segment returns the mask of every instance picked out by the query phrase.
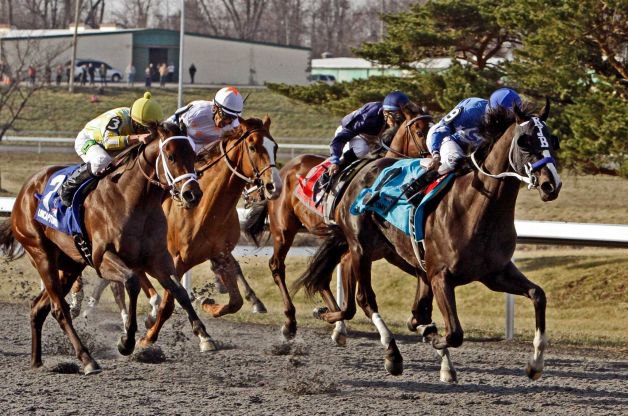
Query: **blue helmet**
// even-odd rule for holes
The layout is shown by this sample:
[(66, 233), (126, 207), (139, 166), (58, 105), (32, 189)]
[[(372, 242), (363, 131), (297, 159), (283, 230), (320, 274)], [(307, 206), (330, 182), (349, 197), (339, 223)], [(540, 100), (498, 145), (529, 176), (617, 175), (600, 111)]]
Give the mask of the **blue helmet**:
[(522, 103), (521, 99), (517, 92), (509, 88), (500, 88), (492, 93), (489, 99), (489, 108), (503, 107), (508, 109), (512, 109), (515, 103), (519, 108)]
[(387, 95), (384, 99), (383, 104), (383, 109), (387, 111), (399, 111), (401, 106), (402, 106), (410, 101), (408, 97), (404, 93), (400, 91), (393, 91)]

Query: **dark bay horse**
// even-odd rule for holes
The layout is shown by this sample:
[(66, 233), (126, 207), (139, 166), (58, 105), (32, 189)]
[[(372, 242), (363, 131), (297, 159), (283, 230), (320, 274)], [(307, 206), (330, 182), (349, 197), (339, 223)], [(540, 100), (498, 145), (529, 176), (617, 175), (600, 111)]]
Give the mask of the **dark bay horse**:
[[(202, 195), (194, 171), (195, 152), (188, 138), (180, 135), (178, 127), (173, 125), (151, 126), (152, 140), (148, 145), (139, 145), (129, 150), (127, 159), (123, 159), (111, 173), (100, 180), (95, 189), (84, 200), (84, 221), (88, 239), (91, 240), (93, 265), (100, 277), (124, 284), (130, 299), (129, 316), (125, 331), (118, 344), (118, 350), (124, 355), (131, 354), (135, 346), (137, 296), (140, 290), (138, 275), (146, 272), (157, 278), (161, 285), (172, 293), (187, 313), (194, 332), (200, 339), (203, 351), (216, 348), (197, 315), (185, 290), (175, 278), (175, 268), (167, 247), (167, 222), (161, 206), (166, 188), (179, 199), (184, 207), (191, 208), (198, 204)], [(75, 280), (86, 266), (86, 262), (81, 256), (70, 236), (44, 226), (34, 219), (37, 201), (34, 195), (42, 192), (49, 176), (61, 167), (55, 166), (40, 171), (27, 180), (18, 194), (10, 219), (0, 224), (0, 245), (6, 253), (12, 253), (17, 241), (23, 246), (32, 263), (39, 273), (45, 287), (33, 302), (31, 314), (32, 340), (31, 366), (41, 367), (41, 334), (43, 324), (50, 310), (70, 340), (86, 374), (98, 373), (102, 370), (79, 338), (73, 327), (69, 307), (64, 298)]]
[[(204, 195), (195, 210), (186, 210), (169, 200), (165, 201), (163, 208), (168, 222), (168, 249), (174, 260), (177, 279), (181, 278), (185, 272), (209, 259), (213, 262), (215, 271), (229, 293), (229, 304), (202, 303), (203, 310), (215, 317), (237, 312), (243, 305), (236, 278), (240, 269), (231, 253), (240, 238), (240, 225), (237, 210), (237, 204), (245, 187), (250, 184), (258, 187), (265, 200), (275, 199), (282, 191), (282, 183), (276, 163), (277, 144), (269, 132), (271, 120), (267, 117), (263, 120), (252, 118), (242, 120), (237, 133), (200, 152), (197, 159), (196, 168), (200, 175), (199, 182)], [(173, 295), (166, 291), (154, 324), (141, 341), (141, 345), (147, 345), (156, 341), (161, 328), (172, 313), (174, 306)]]
[(545, 314), (546, 298), (543, 290), (524, 276), (511, 261), (516, 243), (514, 220), (515, 204), (521, 181), (538, 190), (542, 201), (551, 201), (557, 198), (562, 185), (553, 156), (557, 144), (550, 135), (545, 122), (549, 112), (549, 100), (538, 118), (515, 108), (515, 119), (503, 115), (502, 125), (509, 125), (505, 132), (476, 152), (483, 155), (480, 165), (473, 154), (475, 169), (458, 177), (427, 216), (424, 241), (426, 273), (422, 273), (410, 238), (371, 212), (356, 217), (349, 213), (350, 206), (362, 189), (371, 185), (382, 170), (394, 163), (394, 159), (380, 159), (365, 167), (353, 181), (338, 208), (337, 227), (331, 228), (327, 239), (313, 258), (308, 270), (295, 284), (296, 288), (305, 287), (310, 294), (328, 290), (333, 270), (347, 252), (349, 266), (343, 269), (344, 300), (341, 311), (335, 311), (335, 303), (328, 303), (329, 311), (321, 316), (330, 323), (352, 318), (356, 312), (355, 295), (357, 289), (357, 302), (377, 328), (386, 351), (385, 367), (392, 374), (400, 374), (403, 370), (402, 358), (391, 333), (379, 313), (371, 283), (371, 265), (373, 260), (396, 253), (421, 276), (427, 289), (417, 292), (411, 327), (431, 324), (432, 293), (446, 322), (446, 334), (442, 336), (435, 330), (425, 335), (441, 357), (441, 380), (451, 382), (457, 378), (446, 348), (460, 346), (463, 341), (463, 332), (457, 315), (454, 291), (455, 287), (479, 280), (491, 290), (525, 296), (532, 300), (535, 309), (536, 327), (533, 355), (525, 370), (530, 379), (539, 379), (544, 366), (543, 353), (546, 346), (545, 329)]
[[(299, 201), (294, 192), (299, 183), (297, 176), (304, 177), (314, 167), (323, 162), (327, 158), (317, 155), (302, 155), (293, 159), (282, 168), (280, 174), (284, 185), (283, 190), (276, 200), (263, 202), (254, 206), (250, 213), (245, 226), (245, 232), (259, 245), (259, 238), (265, 229), (267, 217), (273, 244), (273, 255), (268, 263), (274, 280), (282, 295), (286, 320), (282, 326), (281, 332), (285, 339), (292, 339), (297, 332), (296, 312), (286, 285), (285, 259), (298, 231), (304, 228), (310, 233), (317, 233), (326, 226), (322, 218)], [(387, 147), (387, 157), (418, 157), (425, 156), (427, 149), (425, 145), (426, 136), (432, 121), (431, 117), (416, 106), (412, 105), (402, 110), (405, 120), (395, 132), (391, 142)], [(346, 330), (340, 322), (331, 337), (338, 344), (345, 345)], [(327, 290), (321, 293), (325, 299), (333, 299), (331, 292)], [(391, 254), (388, 261), (396, 262), (401, 261)]]

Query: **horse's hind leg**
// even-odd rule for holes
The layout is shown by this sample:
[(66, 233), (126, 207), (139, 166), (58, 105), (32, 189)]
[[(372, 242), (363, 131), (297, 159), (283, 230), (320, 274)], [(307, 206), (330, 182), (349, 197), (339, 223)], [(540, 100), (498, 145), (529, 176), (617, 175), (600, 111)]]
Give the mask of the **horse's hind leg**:
[(84, 298), (83, 283), (82, 277), (78, 276), (71, 288), (70, 295), (71, 299), (70, 308), (71, 315), (73, 319), (77, 318), (80, 314), (82, 307), (82, 303)]
[(218, 317), (237, 312), (243, 306), (243, 300), (238, 287), (235, 270), (237, 263), (230, 254), (212, 258), (212, 263), (215, 267), (214, 272), (219, 275), (229, 294), (229, 302), (226, 304), (204, 303), (202, 305), (203, 310), (214, 317)]
[(229, 258), (233, 265), (236, 275), (237, 281), (243, 286), (244, 290), (244, 298), (252, 304), (252, 309), (253, 313), (267, 313), (267, 309), (261, 300), (257, 296), (249, 284), (245, 277), (238, 261), (233, 257), (232, 253), (229, 253)]
[(327, 287), (321, 291), (321, 295), (327, 306), (326, 312), (315, 311), (315, 316), (335, 324), (335, 328), (332, 332), (331, 339), (339, 346), (346, 346), (347, 331), (345, 319), (351, 320), (355, 314), (356, 309), (355, 298), (355, 292), (356, 288), (355, 281), (351, 273), (351, 261), (350, 256), (347, 252), (341, 259), (340, 266), (343, 290), (343, 302), (342, 309), (338, 306), (337, 302), (330, 288)]
[(525, 296), (532, 300), (534, 306), (536, 323), (535, 336), (533, 343), (534, 347), (534, 353), (527, 364), (526, 373), (529, 378), (536, 380), (541, 377), (544, 366), (544, 359), (543, 355), (547, 344), (545, 333), (546, 321), (545, 313), (546, 307), (546, 297), (543, 289), (529, 280), (519, 271), (511, 261), (502, 272), (490, 276), (482, 281), (489, 289), (500, 292), (504, 292), (516, 295)]
[(116, 282), (111, 282), (110, 287), (112, 293), (117, 306), (118, 306), (123, 324), (122, 326), (126, 328), (129, 316), (126, 306), (125, 297), (125, 288), (123, 284)]
[(100, 301), (102, 294), (108, 285), (109, 287), (110, 281), (103, 279), (98, 279), (96, 284), (90, 297), (89, 295), (87, 301), (87, 306), (83, 312), (83, 318), (87, 320), (93, 313), (96, 307)]

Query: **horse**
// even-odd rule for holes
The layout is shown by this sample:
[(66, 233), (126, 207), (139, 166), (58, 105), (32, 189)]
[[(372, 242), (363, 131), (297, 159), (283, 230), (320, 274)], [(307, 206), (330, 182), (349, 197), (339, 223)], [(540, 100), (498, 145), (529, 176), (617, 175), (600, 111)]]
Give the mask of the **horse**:
[[(242, 120), (238, 132), (203, 150), (197, 155), (196, 170), (200, 174), (199, 182), (204, 196), (195, 210), (183, 210), (171, 201), (165, 201), (163, 208), (169, 225), (168, 232), (168, 249), (174, 260), (177, 278), (181, 279), (183, 274), (195, 266), (209, 259), (218, 266), (214, 269), (229, 292), (229, 303), (216, 305), (211, 299), (201, 303), (202, 309), (214, 317), (237, 312), (243, 305), (236, 278), (240, 269), (231, 253), (240, 238), (240, 224), (236, 207), (246, 185), (256, 186), (264, 200), (273, 200), (281, 194), (282, 183), (276, 163), (277, 144), (269, 132), (271, 121), (267, 116), (264, 120), (253, 118)], [(140, 345), (146, 346), (155, 342), (162, 326), (171, 315), (174, 307), (172, 294), (165, 291), (155, 322), (140, 341)]]
[[(184, 210), (170, 200), (165, 200), (162, 207), (168, 222), (168, 249), (175, 262), (176, 274), (179, 279), (190, 269), (207, 260), (211, 260), (213, 270), (229, 294), (229, 302), (225, 305), (213, 304), (211, 300), (203, 303), (202, 308), (215, 317), (238, 312), (244, 303), (238, 288), (238, 281), (244, 285), (246, 299), (252, 302), (254, 311), (262, 313), (267, 311), (246, 280), (239, 264), (232, 254), (240, 236), (240, 226), (236, 206), (245, 186), (253, 186), (263, 199), (273, 200), (281, 191), (281, 181), (276, 165), (277, 144), (270, 133), (271, 120), (267, 117), (263, 120), (255, 118), (240, 119), (240, 126), (223, 141), (210, 144), (199, 152), (195, 165), (203, 195), (198, 207), (194, 210)], [(156, 307), (160, 305), (158, 294), (147, 278), (141, 278), (140, 283), (154, 309), (146, 319), (146, 328), (151, 328), (161, 313), (161, 320), (158, 328), (151, 330), (144, 341), (151, 343), (155, 341), (160, 328), (172, 313), (173, 301), (169, 294), (161, 301), (162, 312)], [(124, 292), (116, 289), (113, 294), (124, 320), (125, 312)], [(98, 301), (105, 286), (100, 283), (93, 294), (94, 303)]]
[[(526, 375), (534, 381), (541, 376), (544, 366), (543, 354), (546, 346), (545, 325), (546, 298), (542, 288), (528, 280), (511, 261), (516, 245), (514, 218), (515, 205), (521, 182), (527, 183), (529, 188), (538, 190), (543, 202), (556, 200), (562, 186), (553, 155), (558, 144), (545, 123), (549, 113), (549, 99), (539, 115), (534, 116), (515, 107), (513, 116), (506, 112), (497, 115), (496, 126), (502, 125), (486, 144), (471, 155), (474, 168), (457, 176), (436, 205), (428, 209), (425, 227), (424, 253), (425, 273), (413, 247), (412, 239), (371, 212), (356, 216), (349, 213), (351, 204), (362, 189), (371, 185), (382, 170), (394, 163), (393, 159), (376, 160), (362, 170), (350, 185), (336, 212), (337, 226), (330, 228), (327, 238), (312, 259), (306, 271), (294, 285), (295, 290), (305, 287), (308, 294), (327, 291), (334, 267), (342, 260), (349, 264), (343, 270), (344, 298), (341, 311), (335, 310), (335, 302), (328, 302), (329, 311), (321, 313), (321, 318), (331, 323), (352, 318), (356, 311), (356, 289), (358, 304), (376, 326), (385, 350), (385, 368), (390, 374), (397, 375), (403, 372), (403, 360), (393, 336), (379, 313), (371, 283), (371, 265), (374, 260), (395, 253), (414, 268), (423, 281), (417, 292), (409, 325), (410, 329), (424, 329), (424, 334), (441, 358), (440, 379), (446, 382), (456, 382), (456, 374), (447, 348), (460, 346), (463, 341), (463, 330), (458, 319), (454, 293), (455, 287), (475, 281), (481, 282), (491, 290), (525, 296), (531, 299), (535, 309), (536, 325), (533, 354), (526, 367)], [(445, 320), (445, 335), (441, 336), (431, 320), (433, 295)], [(483, 156), (479, 164), (476, 160), (476, 153)]]
[[(275, 283), (281, 292), (286, 320), (281, 328), (281, 332), (286, 341), (294, 338), (297, 332), (296, 311), (286, 284), (285, 259), (298, 231), (304, 228), (309, 232), (316, 234), (326, 227), (322, 217), (314, 213), (295, 196), (295, 189), (299, 184), (298, 177), (304, 177), (311, 169), (324, 161), (324, 156), (305, 154), (297, 157), (288, 162), (279, 172), (284, 185), (282, 192), (276, 200), (265, 201), (252, 207), (244, 227), (246, 234), (259, 246), (259, 238), (265, 229), (267, 217), (269, 229), (273, 242), (273, 253), (269, 261), (269, 267)], [(416, 106), (416, 105), (401, 109), (405, 119), (398, 129), (387, 131), (384, 135), (394, 135), (389, 145), (385, 145), (385, 140), (381, 140), (382, 146), (387, 150), (386, 157), (419, 157), (428, 154), (425, 140), (432, 121), (431, 117)], [(346, 343), (346, 329), (340, 322), (331, 337), (339, 345)], [(323, 297), (329, 299), (333, 298), (330, 291), (324, 291)], [(390, 261), (396, 261), (392, 255)]]
[(48, 179), (60, 166), (48, 167), (30, 177), (21, 188), (9, 219), (0, 224), (0, 247), (7, 253), (12, 253), (15, 246), (20, 243), (40, 275), (45, 287), (32, 303), (31, 314), (32, 343), (31, 367), (43, 366), (41, 354), (41, 335), (44, 322), (50, 310), (68, 337), (86, 374), (99, 373), (102, 369), (81, 341), (73, 326), (69, 308), (64, 298), (73, 283), (90, 261), (100, 277), (124, 284), (130, 300), (129, 318), (118, 344), (118, 351), (125, 356), (131, 354), (135, 347), (137, 297), (140, 290), (138, 274), (147, 272), (157, 278), (161, 285), (172, 293), (187, 313), (194, 333), (199, 337), (203, 352), (217, 348), (197, 315), (185, 290), (175, 278), (175, 267), (167, 249), (167, 223), (161, 205), (166, 189), (186, 208), (194, 208), (203, 196), (194, 172), (195, 153), (188, 137), (181, 136), (178, 126), (159, 124), (150, 127), (152, 141), (134, 146), (127, 151), (125, 158), (117, 159), (112, 172), (98, 181), (95, 189), (86, 196), (84, 203), (84, 223), (87, 237), (91, 243), (91, 258), (80, 254), (71, 236), (44, 226), (34, 219), (38, 204), (34, 194), (43, 192)]

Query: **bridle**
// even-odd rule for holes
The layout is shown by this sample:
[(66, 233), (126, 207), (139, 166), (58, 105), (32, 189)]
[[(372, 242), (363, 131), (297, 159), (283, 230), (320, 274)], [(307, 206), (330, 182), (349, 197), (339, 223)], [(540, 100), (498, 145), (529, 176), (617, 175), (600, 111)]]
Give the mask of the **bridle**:
[[(173, 140), (187, 140), (189, 143), (192, 149), (194, 149), (194, 143), (188, 136), (172, 136), (164, 140), (160, 139), (159, 142), (159, 154), (155, 161), (155, 171), (154, 175), (158, 178), (156, 180), (146, 174), (140, 163), (139, 166), (139, 170), (150, 183), (165, 190), (168, 190), (175, 201), (181, 201), (181, 196), (186, 186), (193, 182), (197, 182), (197, 177), (196, 173), (188, 173), (175, 177), (172, 174), (168, 166), (164, 152), (164, 146), (169, 142)], [(164, 174), (166, 183), (162, 183), (159, 173), (159, 163), (160, 159)], [(145, 151), (146, 147), (144, 146), (142, 150), (142, 156), (147, 163), (149, 163), (146, 158)], [(178, 188), (175, 186), (180, 182), (184, 183)]]
[(497, 174), (491, 174), (485, 171), (477, 162), (475, 156), (477, 149), (471, 155), (471, 160), (478, 171), (486, 176), (497, 179), (502, 179), (508, 177), (513, 177), (527, 184), (529, 189), (534, 189), (538, 187), (538, 179), (532, 174), (536, 171), (549, 164), (556, 166), (556, 162), (549, 152), (541, 159), (533, 163), (524, 163), (522, 166), (526, 176), (521, 175), (517, 173), (519, 170), (513, 160), (514, 151), (517, 149), (519, 153), (527, 153), (516, 144), (521, 134), (521, 127), (532, 121), (538, 130), (537, 135), (543, 147), (549, 148), (548, 141), (544, 136), (542, 130), (545, 124), (537, 117), (531, 117), (531, 119), (522, 123), (517, 125), (516, 130), (511, 142), (508, 155), (510, 168), (514, 171), (508, 171)]
[[(407, 122), (405, 126), (405, 130), (404, 134), (406, 139), (406, 143), (408, 142), (407, 138), (409, 137), (416, 146), (417, 150), (421, 148), (421, 144), (420, 140), (411, 129), (412, 126), (416, 121), (421, 120), (432, 119), (431, 115), (425, 114), (415, 117)], [(380, 136), (380, 144), (382, 148), (393, 153), (398, 156), (403, 158), (407, 158), (410, 156), (399, 151), (393, 149), (385, 143), (383, 141)], [(429, 151), (425, 151), (423, 152), (419, 152), (417, 158), (421, 158), (430, 157)]]

